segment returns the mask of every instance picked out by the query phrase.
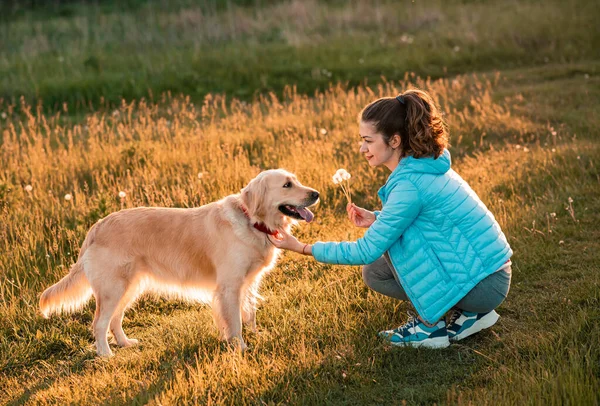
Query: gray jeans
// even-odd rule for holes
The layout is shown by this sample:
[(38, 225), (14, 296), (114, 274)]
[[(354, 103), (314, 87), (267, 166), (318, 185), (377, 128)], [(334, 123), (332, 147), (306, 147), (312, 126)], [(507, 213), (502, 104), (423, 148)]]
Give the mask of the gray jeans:
[[(495, 309), (502, 303), (508, 294), (511, 277), (511, 269), (508, 267), (492, 274), (482, 280), (464, 297), (454, 307), (470, 312), (485, 313)], [(393, 298), (405, 301), (409, 299), (397, 278), (396, 272), (393, 269), (387, 253), (371, 264), (363, 266), (363, 279), (367, 286), (377, 292)]]

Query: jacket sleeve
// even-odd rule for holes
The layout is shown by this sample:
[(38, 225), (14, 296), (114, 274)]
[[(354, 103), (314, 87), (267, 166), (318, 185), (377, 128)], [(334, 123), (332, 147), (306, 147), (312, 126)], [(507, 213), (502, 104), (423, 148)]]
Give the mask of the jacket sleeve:
[(416, 188), (408, 179), (397, 183), (391, 191), (386, 202), (381, 211), (376, 217), (375, 221), (369, 228), (363, 237), (354, 242), (316, 242), (312, 248), (312, 254), (317, 261), (327, 263), (353, 265), (370, 264), (383, 255), (391, 246), (394, 242), (398, 240), (409, 225), (415, 220), (421, 209), (421, 202)]

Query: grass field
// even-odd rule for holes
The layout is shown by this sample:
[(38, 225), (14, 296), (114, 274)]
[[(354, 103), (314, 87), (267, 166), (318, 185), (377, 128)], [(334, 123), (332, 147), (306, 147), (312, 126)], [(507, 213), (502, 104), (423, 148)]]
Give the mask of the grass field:
[[(600, 401), (600, 143), (600, 66), (598, 34), (586, 25), (599, 14), (585, 2), (511, 2), (437, 2), (391, 13), (390, 3), (377, 3), (385, 17), (438, 15), (434, 28), (384, 28), (392, 33), (411, 32), (415, 46), (432, 29), (441, 48), (416, 48), (395, 61), (384, 46), (370, 41), (369, 13), (350, 1), (347, 29), (314, 17), (292, 31), (306, 42), (276, 39), (253, 32), (248, 43), (230, 34), (231, 24), (215, 23), (225, 34), (217, 40), (198, 36), (196, 45), (182, 46), (189, 34), (163, 40), (165, 53), (140, 48), (140, 38), (118, 40), (110, 25), (114, 19), (139, 34), (135, 16), (153, 6), (135, 2), (117, 14), (111, 7), (94, 16), (73, 5), (53, 21), (41, 10), (18, 14), (1, 28), (0, 90), (7, 96), (0, 104), (0, 404), (433, 404), (495, 404), (594, 405)], [(137, 348), (117, 349), (110, 360), (96, 358), (91, 329), (93, 301), (80, 312), (44, 320), (36, 310), (40, 291), (62, 277), (76, 258), (87, 229), (100, 218), (121, 208), (141, 206), (193, 207), (239, 191), (260, 170), (281, 166), (296, 173), (302, 182), (322, 192), (315, 221), (294, 231), (303, 241), (356, 239), (363, 234), (345, 218), (343, 193), (330, 180), (337, 168), (344, 167), (352, 174), (353, 199), (362, 207), (378, 208), (376, 192), (387, 176), (386, 171), (370, 169), (358, 152), (356, 113), (369, 101), (413, 86), (430, 91), (444, 112), (451, 132), (453, 165), (494, 213), (515, 252), (511, 292), (499, 309), (501, 320), (490, 330), (440, 351), (389, 348), (377, 338), (377, 331), (403, 323), (409, 306), (375, 294), (362, 283), (358, 267), (325, 265), (288, 252), (262, 285), (257, 334), (245, 333), (250, 349), (242, 355), (219, 344), (208, 307), (172, 300), (144, 298), (125, 314), (124, 331), (142, 342)], [(78, 32), (66, 32), (61, 40), (49, 41), (50, 51), (28, 54), (16, 37), (39, 18), (39, 38), (57, 36), (53, 23), (74, 26), (93, 17), (105, 22), (106, 43), (93, 46), (112, 52), (104, 59), (113, 73), (92, 74), (77, 64), (93, 47), (86, 43), (77, 48)], [(213, 54), (224, 74), (207, 89), (172, 85), (182, 78), (194, 49)], [(264, 13), (266, 20), (301, 3), (266, 2), (263, 7), (208, 9), (206, 18), (226, 21), (230, 13)], [(70, 50), (63, 57), (73, 65), (60, 72), (45, 62), (60, 47)], [(147, 57), (143, 66), (157, 68), (156, 75), (143, 76), (144, 69), (119, 56)], [(154, 18), (192, 13), (189, 5), (180, 9), (155, 9)], [(137, 72), (143, 72), (130, 94), (115, 90)], [(317, 6), (314, 16), (331, 16), (339, 1)], [(293, 54), (310, 76), (293, 75), (304, 70), (284, 61)], [(243, 48), (256, 64), (233, 55)], [(240, 67), (247, 68), (247, 81), (233, 73)], [(473, 30), (449, 29), (460, 20)], [(160, 35), (150, 29), (147, 38), (157, 42)], [(247, 94), (234, 93), (241, 83), (248, 87)], [(268, 86), (253, 82), (264, 73)], [(150, 88), (155, 96), (141, 101)], [(42, 105), (29, 103), (42, 95)], [(500, 40), (513, 31), (512, 41)], [(413, 67), (417, 75), (403, 73)]]
[(124, 97), (127, 101), (158, 96), (165, 91), (187, 95), (199, 103), (207, 93), (223, 93), (249, 102), (256, 93), (274, 92), (281, 97), (286, 84), (295, 83), (300, 93), (312, 95), (315, 90), (325, 91), (331, 83), (346, 82), (354, 86), (365, 82), (378, 83), (382, 76), (392, 79), (401, 78), (406, 71), (417, 73), (420, 77), (440, 78), (468, 72), (594, 60), (600, 59), (600, 32), (596, 28), (600, 13), (594, 3), (586, 0), (548, 1), (417, 1), (400, 6), (394, 1), (258, 1), (240, 0), (194, 2), (182, 0), (117, 2), (104, 0), (77, 7), (78, 1), (68, 1), (34, 12), (5, 13), (7, 22), (0, 24), (0, 98), (15, 102), (23, 94), (30, 105), (40, 101), (46, 111), (59, 111), (67, 104), (71, 115), (120, 103)]

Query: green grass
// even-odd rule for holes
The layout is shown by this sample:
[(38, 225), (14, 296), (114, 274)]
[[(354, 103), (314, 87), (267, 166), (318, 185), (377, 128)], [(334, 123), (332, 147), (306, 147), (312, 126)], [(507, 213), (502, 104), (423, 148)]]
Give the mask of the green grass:
[(330, 83), (345, 82), (351, 85), (380, 82), (382, 76), (392, 80), (403, 77), (406, 72), (414, 72), (421, 77), (452, 77), (458, 73), (596, 60), (599, 56), (600, 38), (594, 27), (600, 15), (596, 6), (585, 0), (538, 2), (524, 1), (482, 2), (417, 2), (401, 7), (395, 2), (367, 3), (355, 1), (325, 3), (307, 2), (262, 2), (258, 5), (240, 4), (206, 9), (183, 2), (170, 2), (167, 8), (153, 1), (143, 6), (121, 8), (110, 2), (82, 9), (64, 16), (49, 13), (44, 19), (29, 15), (0, 23), (0, 97), (14, 104), (22, 94), (31, 105), (41, 100), (46, 111), (60, 111), (65, 103), (72, 115), (109, 105), (118, 106), (122, 99), (131, 100), (154, 96), (166, 91), (188, 95), (198, 102), (207, 94), (221, 93), (250, 102), (257, 94), (273, 92), (281, 96), (286, 85), (295, 84), (300, 92), (311, 95), (314, 91), (327, 89)]
[[(475, 2), (467, 1), (398, 3), (345, 1), (318, 2), (260, 1), (205, 2), (203, 8), (190, 1), (108, 1), (85, 6), (76, 0), (49, 8), (18, 9), (0, 22), (0, 218), (0, 404), (30, 404), (474, 404), (591, 405), (600, 403), (600, 167), (600, 71), (598, 7), (583, 0)], [(259, 334), (244, 333), (251, 350), (240, 356), (218, 342), (209, 308), (179, 301), (144, 298), (125, 314), (124, 330), (142, 342), (138, 348), (116, 349), (114, 359), (96, 359), (92, 334), (93, 301), (80, 312), (44, 320), (36, 309), (41, 291), (62, 277), (75, 259), (86, 232), (95, 221), (120, 208), (147, 205), (190, 208), (236, 192), (262, 168), (285, 167), (322, 193), (315, 221), (294, 231), (303, 241), (356, 239), (363, 233), (344, 219), (344, 196), (329, 180), (337, 168), (346, 167), (353, 176), (353, 200), (367, 208), (379, 207), (376, 192), (388, 174), (368, 168), (357, 152), (356, 113), (375, 97), (394, 94), (412, 85), (430, 91), (442, 108), (451, 130), (453, 167), (468, 181), (500, 222), (515, 253), (511, 291), (498, 311), (502, 318), (492, 329), (440, 351), (389, 348), (377, 338), (376, 331), (403, 323), (408, 305), (375, 294), (362, 283), (359, 267), (325, 265), (289, 252), (264, 280), (258, 318)], [(123, 189), (128, 197), (122, 203), (116, 195)]]
[[(219, 102), (204, 112), (203, 138), (194, 135), (195, 123), (182, 119), (192, 114), (181, 102), (166, 102), (159, 109), (136, 107), (130, 120), (125, 108), (102, 127), (90, 116), (88, 141), (66, 141), (42, 152), (46, 137), (35, 134), (45, 126), (29, 121), (29, 141), (12, 138), (4, 151), (0, 183), (4, 185), (2, 217), (0, 339), (0, 399), (1, 403), (254, 404), (386, 403), (507, 404), (596, 404), (600, 387), (600, 289), (598, 244), (600, 217), (600, 149), (596, 124), (600, 94), (597, 74), (587, 78), (575, 72), (594, 72), (596, 64), (513, 70), (488, 78), (458, 77), (455, 81), (419, 82), (444, 104), (453, 136), (454, 167), (470, 183), (499, 220), (515, 252), (512, 287), (508, 298), (499, 309), (502, 319), (490, 330), (440, 351), (389, 348), (376, 337), (377, 330), (402, 323), (408, 305), (375, 294), (362, 283), (358, 267), (324, 265), (288, 252), (260, 289), (265, 299), (258, 312), (259, 334), (245, 334), (251, 350), (242, 355), (229, 351), (217, 341), (209, 308), (176, 301), (144, 299), (126, 314), (124, 329), (143, 343), (138, 348), (118, 350), (110, 361), (95, 358), (90, 328), (94, 304), (77, 313), (44, 320), (36, 311), (37, 297), (44, 287), (61, 277), (74, 259), (87, 229), (98, 217), (121, 207), (115, 195), (120, 188), (128, 191), (127, 207), (143, 204), (185, 207), (209, 201), (239, 189), (261, 166), (281, 166), (296, 171), (302, 181), (322, 191), (323, 200), (314, 223), (298, 228), (297, 233), (304, 241), (354, 239), (362, 234), (343, 218), (343, 195), (329, 183), (329, 176), (341, 163), (352, 172), (357, 203), (376, 208), (375, 192), (386, 176), (383, 171), (370, 171), (345, 140), (355, 124), (355, 111), (369, 98), (398, 90), (391, 84), (370, 91), (334, 89), (313, 99), (295, 96), (282, 104), (273, 101), (233, 107), (219, 118)], [(174, 109), (169, 119), (178, 128), (164, 134), (166, 120), (156, 111)], [(68, 205), (60, 196), (73, 191), (75, 202)], [(31, 196), (21, 189), (28, 182), (35, 186)], [(15, 145), (21, 145), (21, 156), (9, 153)], [(194, 178), (199, 170), (207, 171), (203, 181)], [(479, 105), (459, 117), (466, 105)], [(329, 130), (325, 136), (314, 130), (323, 127)], [(295, 142), (303, 146), (288, 154)], [(337, 163), (319, 157), (336, 156)]]

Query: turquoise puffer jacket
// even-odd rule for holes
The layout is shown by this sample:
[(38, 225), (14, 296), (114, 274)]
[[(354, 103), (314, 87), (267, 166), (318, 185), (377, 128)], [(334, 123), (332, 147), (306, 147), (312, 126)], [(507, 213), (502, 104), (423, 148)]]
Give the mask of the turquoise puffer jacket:
[(403, 288), (419, 314), (426, 321), (432, 323), (439, 319), (480, 281), (500, 268), (512, 256), (512, 251), (495, 218), (471, 188), (451, 167), (450, 151), (445, 150), (439, 158), (403, 158), (378, 193), (382, 203), (382, 210), (376, 213), (376, 220), (361, 238), (354, 242), (316, 242), (311, 250), (316, 260), (327, 263), (356, 265), (372, 263), (387, 251)]

